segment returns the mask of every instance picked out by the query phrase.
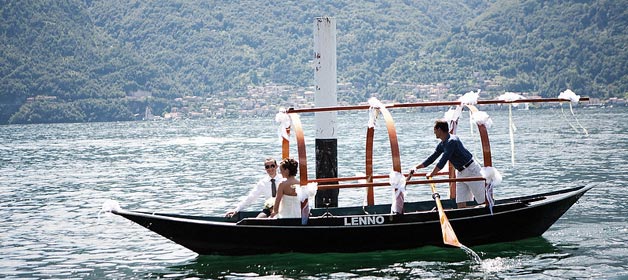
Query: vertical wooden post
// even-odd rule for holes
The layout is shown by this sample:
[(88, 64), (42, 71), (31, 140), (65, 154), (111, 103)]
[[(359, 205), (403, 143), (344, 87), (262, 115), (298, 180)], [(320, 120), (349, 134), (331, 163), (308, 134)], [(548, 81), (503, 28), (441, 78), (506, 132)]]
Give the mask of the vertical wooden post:
[[(314, 60), (315, 64), (315, 107), (329, 107), (337, 105), (336, 52), (336, 23), (334, 18), (326, 17), (320, 17), (315, 20), (314, 40), (315, 54)], [(330, 112), (315, 112), (316, 137), (315, 140), (316, 162), (316, 178), (338, 178), (337, 153), (337, 111)], [(317, 192), (315, 204), (316, 207), (324, 207), (326, 202), (330, 207), (338, 207), (338, 199), (339, 189), (331, 189), (329, 190), (322, 190)]]

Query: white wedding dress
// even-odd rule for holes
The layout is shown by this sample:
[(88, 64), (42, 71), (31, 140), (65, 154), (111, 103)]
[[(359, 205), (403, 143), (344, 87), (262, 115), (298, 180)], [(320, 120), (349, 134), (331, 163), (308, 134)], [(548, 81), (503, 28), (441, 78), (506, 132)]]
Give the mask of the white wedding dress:
[(281, 200), (278, 211), (277, 216), (279, 218), (301, 218), (301, 205), (300, 201), (296, 195), (294, 196), (284, 195)]

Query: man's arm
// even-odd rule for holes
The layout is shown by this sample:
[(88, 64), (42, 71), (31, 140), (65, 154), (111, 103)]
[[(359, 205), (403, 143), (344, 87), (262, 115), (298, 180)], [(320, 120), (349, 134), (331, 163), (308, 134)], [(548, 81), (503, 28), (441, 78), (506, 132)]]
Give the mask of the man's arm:
[(239, 202), (235, 209), (231, 211), (226, 214), (227, 217), (230, 217), (239, 212), (244, 208), (249, 205), (262, 194), (262, 190), (263, 186), (264, 185), (263, 180), (260, 180), (248, 194), (246, 197)]
[(434, 162), (441, 154), (443, 152), (441, 148), (441, 147), (440, 143), (436, 148), (432, 155), (431, 155), (420, 164), (416, 166), (415, 165), (415, 169), (420, 169), (428, 166)]
[(439, 165), (436, 165), (431, 172), (426, 174), (427, 179), (428, 178), (431, 178), (441, 170), (442, 169), (437, 166)]

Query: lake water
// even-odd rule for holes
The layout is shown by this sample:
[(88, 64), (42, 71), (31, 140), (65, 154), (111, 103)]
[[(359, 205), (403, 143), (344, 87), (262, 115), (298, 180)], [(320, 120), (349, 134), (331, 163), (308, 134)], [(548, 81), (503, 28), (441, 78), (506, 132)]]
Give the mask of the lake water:
[[(576, 115), (589, 134), (574, 131), (567, 121), (577, 125), (566, 106), (567, 119), (559, 109), (512, 111), (515, 125), (515, 166), (511, 164), (510, 140), (508, 132), (508, 110), (489, 111), (494, 125), (489, 129), (494, 165), (504, 176), (503, 184), (495, 189), (495, 197), (502, 198), (531, 194), (582, 185), (594, 185), (592, 189), (541, 237), (514, 242), (471, 247), (483, 260), (476, 264), (460, 249), (429, 247), (410, 250), (349, 254), (284, 254), (244, 257), (200, 256), (118, 216), (98, 213), (104, 201), (114, 199), (125, 209), (193, 214), (222, 215), (236, 204), (263, 172), (262, 161), (267, 156), (280, 157), (280, 143), (276, 134), (277, 126), (272, 117), (223, 120), (192, 120), (173, 122), (142, 122), (18, 125), (0, 126), (0, 278), (127, 279), (163, 278), (214, 279), (274, 278), (301, 279), (405, 279), (416, 278), (439, 279), (628, 279), (628, 108), (596, 109), (576, 108)], [(432, 133), (433, 120), (443, 116), (443, 112), (422, 112), (392, 109), (399, 136), (403, 172), (430, 155), (437, 142)], [(366, 111), (338, 116), (339, 175), (348, 177), (364, 171), (364, 138), (368, 116)], [(375, 173), (388, 174), (391, 165), (390, 152), (384, 123), (381, 119), (376, 130)], [(458, 132), (467, 147), (480, 158), (478, 134), (471, 129), (465, 112)], [(308, 146), (309, 172), (314, 172), (314, 141), (313, 116), (302, 116)], [(339, 204), (345, 206), (363, 203), (363, 191), (342, 189)], [(410, 185), (407, 201), (431, 200), (429, 186)], [(376, 190), (376, 203), (390, 203), (388, 189), (380, 188)], [(260, 198), (250, 209), (256, 209), (264, 203)], [(446, 185), (438, 185), (442, 193), (446, 193)]]

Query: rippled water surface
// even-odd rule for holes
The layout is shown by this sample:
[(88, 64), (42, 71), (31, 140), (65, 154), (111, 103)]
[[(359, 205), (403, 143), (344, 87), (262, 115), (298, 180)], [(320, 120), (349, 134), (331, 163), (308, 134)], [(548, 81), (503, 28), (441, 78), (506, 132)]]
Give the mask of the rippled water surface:
[[(628, 178), (628, 111), (625, 107), (609, 109), (576, 109), (576, 115), (590, 135), (575, 132), (566, 121), (577, 125), (571, 116), (566, 120), (559, 110), (514, 111), (516, 165), (511, 164), (507, 111), (489, 111), (494, 124), (490, 130), (493, 164), (503, 173), (504, 181), (495, 191), (496, 197), (510, 197), (582, 185), (594, 185), (592, 189), (541, 237), (514, 242), (472, 247), (483, 258), (481, 263), (474, 263), (462, 250), (428, 247), (411, 250), (350, 254), (285, 254), (245, 257), (200, 256), (118, 216), (99, 214), (103, 201), (114, 199), (126, 209), (193, 214), (222, 215), (234, 206), (263, 172), (261, 161), (267, 156), (280, 157), (280, 146), (276, 132), (277, 126), (272, 118), (165, 122), (142, 122), (0, 126), (0, 278), (78, 278), (109, 279), (180, 278), (262, 278), (272, 276), (307, 279), (384, 279), (397, 278), (468, 279), (475, 278), (498, 279), (628, 279), (628, 195), (626, 189)], [(405, 171), (429, 155), (437, 142), (432, 133), (432, 121), (442, 116), (444, 112), (393, 111), (402, 153), (402, 167)], [(340, 176), (351, 176), (364, 170), (364, 139), (368, 113), (339, 114), (338, 152)], [(376, 132), (375, 173), (388, 174), (391, 163), (387, 137), (382, 120)], [(458, 132), (467, 147), (480, 158), (478, 133), (471, 130), (465, 113)], [(313, 116), (303, 116), (310, 163), (308, 170), (313, 173), (314, 137)], [(342, 189), (340, 206), (361, 204), (363, 191)], [(429, 188), (411, 185), (407, 197), (408, 201), (431, 200)], [(376, 189), (376, 202), (388, 203), (389, 195), (386, 189)], [(388, 238), (414, 238), (392, 234)], [(252, 210), (264, 203), (260, 199)]]

